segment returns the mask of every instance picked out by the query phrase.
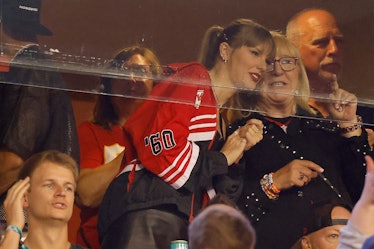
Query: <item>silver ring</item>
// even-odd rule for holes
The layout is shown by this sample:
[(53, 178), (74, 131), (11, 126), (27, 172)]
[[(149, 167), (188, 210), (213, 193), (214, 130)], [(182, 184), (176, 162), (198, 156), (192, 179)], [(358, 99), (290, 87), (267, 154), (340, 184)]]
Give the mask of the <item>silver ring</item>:
[(344, 111), (343, 110), (343, 108), (342, 104), (335, 104), (335, 109), (339, 111), (340, 112)]
[(304, 180), (303, 179), (305, 175), (302, 173), (301, 172), (298, 179), (300, 180)]

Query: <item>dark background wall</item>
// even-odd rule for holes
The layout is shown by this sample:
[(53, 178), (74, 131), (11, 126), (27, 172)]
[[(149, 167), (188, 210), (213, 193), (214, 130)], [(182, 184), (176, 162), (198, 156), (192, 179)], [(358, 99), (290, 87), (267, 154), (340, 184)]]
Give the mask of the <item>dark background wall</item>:
[[(271, 29), (284, 30), (288, 19), (299, 10), (312, 7), (322, 7), (335, 14), (341, 29), (345, 37), (345, 55), (343, 74), (340, 81), (345, 88), (356, 93), (361, 99), (374, 99), (374, 72), (373, 68), (374, 60), (374, 0), (206, 0), (77, 0), (57, 0), (49, 1), (43, 0), (42, 22), (54, 32), (54, 37), (40, 37), (40, 41), (46, 45), (74, 55), (80, 55), (109, 58), (119, 49), (136, 43), (149, 47), (157, 53), (163, 64), (180, 61), (188, 61), (195, 60), (203, 34), (207, 28), (214, 24), (225, 25), (234, 19), (242, 17), (253, 19)], [(72, 81), (75, 77), (69, 77)]]

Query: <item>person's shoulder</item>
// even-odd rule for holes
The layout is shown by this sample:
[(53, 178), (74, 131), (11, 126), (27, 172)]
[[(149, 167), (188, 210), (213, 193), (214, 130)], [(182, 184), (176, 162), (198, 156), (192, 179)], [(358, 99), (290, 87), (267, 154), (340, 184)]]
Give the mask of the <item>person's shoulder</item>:
[(192, 69), (199, 70), (207, 71), (207, 70), (203, 65), (198, 62), (182, 62), (178, 63), (173, 63), (169, 64), (167, 68), (172, 71), (176, 72), (184, 70), (188, 70)]
[(83, 121), (80, 125), (79, 123), (78, 130), (80, 132), (82, 132), (90, 130), (96, 130), (100, 129), (100, 126), (93, 123), (89, 121)]
[(374, 235), (372, 235), (372, 236), (366, 239), (363, 245), (362, 249), (374, 249)]
[(83, 121), (80, 125), (79, 123), (79, 127), (88, 127), (96, 125), (91, 122), (87, 120), (85, 121)]
[(189, 79), (188, 78), (195, 80), (196, 80), (196, 78), (209, 80), (210, 79), (209, 74), (206, 68), (201, 64), (197, 62), (189, 62), (187, 63), (177, 63), (169, 64), (167, 68), (164, 73), (165, 76), (171, 76), (173, 75), (177, 77), (186, 77), (185, 81)]

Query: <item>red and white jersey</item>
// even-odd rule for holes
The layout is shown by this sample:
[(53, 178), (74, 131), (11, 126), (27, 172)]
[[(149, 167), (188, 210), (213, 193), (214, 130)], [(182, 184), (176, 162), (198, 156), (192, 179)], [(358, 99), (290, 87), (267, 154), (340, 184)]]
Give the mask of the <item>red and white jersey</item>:
[(203, 141), (212, 141), (215, 135), (217, 123), (217, 104), (211, 87), (210, 78), (207, 70), (201, 65), (197, 63), (175, 65), (175, 73), (155, 87), (151, 94), (154, 97), (166, 98), (168, 101), (163, 101), (147, 100), (140, 106), (125, 124), (125, 135), (130, 137), (125, 142), (129, 141), (132, 144), (126, 144), (126, 164), (131, 164), (137, 159), (143, 167), (155, 174), (177, 190), (181, 187), (188, 181), (200, 152), (200, 149), (196, 142)]

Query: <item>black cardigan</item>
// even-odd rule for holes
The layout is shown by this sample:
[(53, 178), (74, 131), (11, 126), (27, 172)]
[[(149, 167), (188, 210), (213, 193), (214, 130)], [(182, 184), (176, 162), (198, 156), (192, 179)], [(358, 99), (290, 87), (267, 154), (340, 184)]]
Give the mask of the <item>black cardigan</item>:
[[(358, 201), (363, 186), (366, 169), (364, 155), (373, 153), (367, 143), (367, 135), (364, 131), (360, 137), (344, 138), (337, 134), (336, 124), (334, 122), (305, 118), (291, 117), (286, 134), (281, 128), (258, 113), (254, 113), (247, 118), (239, 121), (227, 128), (229, 134), (235, 131), (239, 126), (243, 126), (248, 119), (255, 118), (262, 120), (264, 124), (264, 139), (244, 154), (242, 164), (230, 167), (228, 175), (216, 178), (216, 190), (229, 195), (236, 200), (237, 205), (251, 221), (257, 232), (257, 249), (275, 248), (280, 249), (289, 249), (296, 240), (301, 237), (305, 219), (309, 214), (309, 208), (311, 203), (329, 199), (343, 199), (349, 203)], [(301, 187), (295, 187), (282, 191), (277, 200), (270, 200), (261, 189), (260, 180), (264, 175), (278, 170), (295, 159), (311, 160), (325, 169), (324, 174), (343, 197), (339, 198), (336, 192), (319, 177), (312, 180), (308, 185)], [(299, 111), (297, 115), (304, 116), (308, 114), (304, 111)]]

